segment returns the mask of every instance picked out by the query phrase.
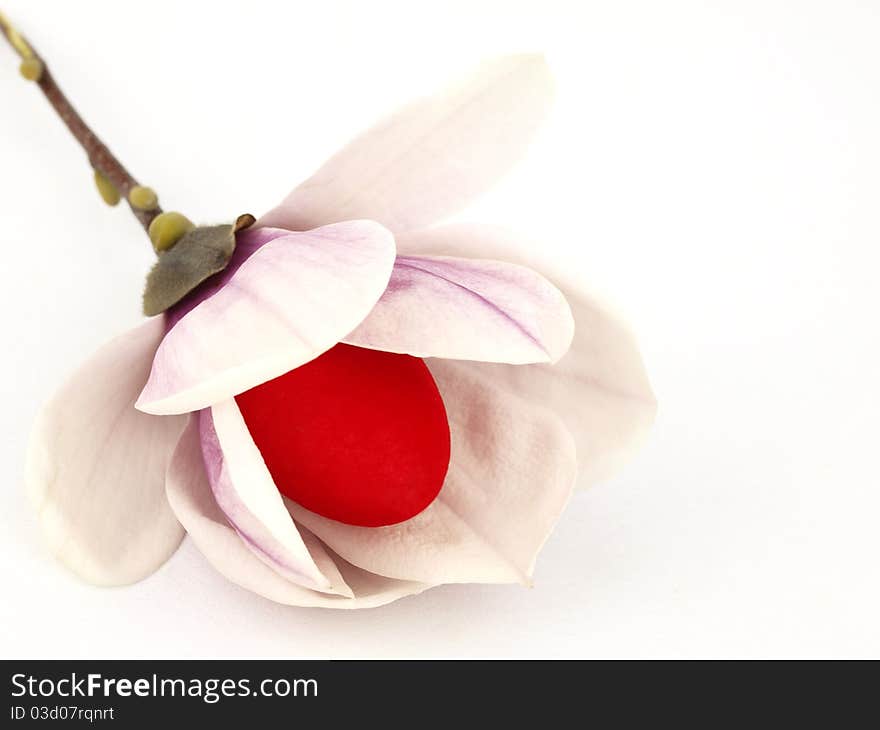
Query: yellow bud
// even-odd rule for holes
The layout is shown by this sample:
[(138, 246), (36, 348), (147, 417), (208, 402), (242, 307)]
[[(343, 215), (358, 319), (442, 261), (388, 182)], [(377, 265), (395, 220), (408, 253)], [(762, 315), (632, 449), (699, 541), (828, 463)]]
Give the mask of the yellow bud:
[(7, 18), (0, 12), (0, 28), (4, 30), (9, 41), (18, 54), (23, 58), (27, 59), (34, 56), (33, 50), (29, 45), (24, 38), (10, 23)]
[(142, 186), (135, 186), (129, 191), (128, 199), (132, 206), (137, 209), (147, 211), (155, 209), (158, 205), (158, 198), (154, 190), (148, 187)]
[(109, 179), (98, 170), (94, 169), (94, 182), (104, 202), (113, 207), (118, 204), (121, 196), (116, 188)]
[(26, 79), (30, 81), (38, 81), (42, 75), (43, 71), (43, 64), (38, 58), (30, 57), (22, 61), (19, 68), (21, 75)]
[(176, 212), (164, 212), (156, 217), (151, 223), (148, 232), (149, 236), (156, 252), (160, 253), (173, 247), (184, 235), (195, 227), (191, 221), (181, 214)]

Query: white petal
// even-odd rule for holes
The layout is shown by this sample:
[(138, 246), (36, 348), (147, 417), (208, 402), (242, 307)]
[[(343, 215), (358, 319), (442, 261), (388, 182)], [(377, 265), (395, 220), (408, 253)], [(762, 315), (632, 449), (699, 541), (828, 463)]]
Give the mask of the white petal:
[(410, 230), (434, 222), (462, 208), (506, 173), (521, 157), (549, 108), (553, 97), (553, 82), (545, 61), (540, 55), (518, 55), (499, 58), (482, 65), (469, 78), (433, 96), (414, 102), (347, 145), (257, 224), (299, 230), (341, 220), (364, 217), (379, 221), (395, 232)]
[(357, 346), (423, 357), (436, 357), (516, 364), (555, 361), (562, 357), (570, 345), (574, 328), (571, 312), (562, 294), (549, 282), (531, 269), (498, 261), (436, 256), (397, 256), (389, 286), (367, 318), (343, 341)]
[[(635, 338), (623, 320), (605, 303), (579, 286), (564, 282), (564, 275), (554, 273), (551, 277), (560, 288), (571, 308), (575, 323), (574, 338), (569, 352), (557, 363), (520, 366), (475, 362), (466, 364), (474, 375), (483, 381), (550, 408), (560, 415), (576, 440), (581, 474), (577, 484), (582, 487), (608, 479), (626, 463), (648, 434), (653, 423), (657, 405)], [(456, 225), (443, 226), (398, 237), (398, 249), (405, 255), (418, 254), (427, 255), (444, 252), (454, 255), (507, 259), (539, 270), (546, 270), (548, 262), (540, 260), (540, 246), (529, 245), (506, 231), (488, 226)]]
[(152, 356), (165, 331), (161, 316), (147, 322), (103, 346), (79, 368), (42, 411), (35, 426), (26, 460), (26, 488), (38, 511), (40, 524), (53, 552), (70, 569), (89, 582), (101, 585), (118, 585), (136, 582), (155, 571), (174, 553), (184, 533), (168, 506), (163, 489), (165, 468), (186, 419), (181, 417), (155, 417), (137, 411), (133, 404), (148, 375)]
[(537, 554), (569, 499), (576, 472), (575, 450), (571, 436), (555, 414), (472, 378), (463, 363), (433, 359), (429, 364), (446, 403), (452, 438), (452, 455), (447, 479), (437, 499), (426, 510), (408, 521), (387, 527), (367, 528), (341, 524), (310, 512), (298, 505), (289, 504), (294, 517), (342, 557), (366, 570), (399, 579), (433, 583), (483, 582), (488, 583), (530, 582)]
[(256, 555), (289, 580), (317, 590), (333, 591), (332, 582), (320, 570), (288, 513), (281, 496), (249, 432), (235, 400), (229, 399), (199, 414), (202, 451), (209, 482), (218, 506), (245, 543)]
[(290, 233), (265, 243), (240, 266), (221, 289), (188, 312), (170, 329), (157, 351), (148, 382), (136, 404), (144, 412), (162, 414), (194, 411), (224, 400), (308, 362), (333, 346), (360, 323), (383, 293), (391, 273), (395, 252), (394, 238), (385, 228), (371, 221), (350, 221), (302, 233)]
[(329, 551), (307, 530), (300, 528), (304, 540), (313, 554), (320, 557), (319, 562), (325, 575), (331, 573), (327, 560), (336, 568), (334, 582), (342, 581), (350, 587), (353, 598), (314, 591), (287, 580), (248, 549), (224, 516), (214, 499), (203, 464), (197, 420), (195, 416), (179, 442), (167, 474), (168, 500), (176, 515), (207, 560), (222, 574), (234, 583), (276, 602), (290, 605), (341, 608), (362, 608), (380, 605), (424, 590), (427, 585), (398, 581), (369, 574), (343, 561)]

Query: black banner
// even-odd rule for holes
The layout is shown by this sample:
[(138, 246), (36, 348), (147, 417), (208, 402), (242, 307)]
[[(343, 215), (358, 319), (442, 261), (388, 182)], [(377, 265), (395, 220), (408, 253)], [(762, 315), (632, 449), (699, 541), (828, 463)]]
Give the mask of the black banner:
[(305, 721), (321, 723), (314, 728), (416, 728), (449, 722), (454, 729), (507, 724), (545, 728), (565, 726), (695, 722), (701, 727), (714, 727), (718, 721), (790, 725), (796, 716), (807, 714), (812, 723), (827, 723), (832, 727), (859, 725), (874, 714), (875, 665), (861, 665), (862, 671), (848, 671), (846, 683), (832, 681), (843, 667), (833, 662), (807, 672), (807, 663), (773, 662), (671, 662), (491, 661), (256, 661), (234, 660), (184, 661), (2, 661), (6, 703), (0, 716), (0, 728), (26, 727), (38, 722), (162, 730), (192, 721), (200, 728), (238, 723), (247, 729), (267, 720), (293, 727)]

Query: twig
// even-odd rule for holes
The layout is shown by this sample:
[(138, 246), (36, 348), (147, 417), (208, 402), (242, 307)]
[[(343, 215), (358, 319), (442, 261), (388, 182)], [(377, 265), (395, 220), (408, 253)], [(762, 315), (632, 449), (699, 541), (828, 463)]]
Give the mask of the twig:
[(22, 57), (23, 65), (27, 63), (37, 76), (34, 80), (64, 123), (85, 151), (92, 167), (106, 178), (126, 200), (135, 216), (146, 230), (154, 218), (163, 211), (157, 206), (147, 211), (137, 207), (129, 200), (129, 194), (133, 188), (140, 186), (136, 179), (132, 176), (84, 121), (57, 85), (45, 62), (32, 46), (9, 22), (0, 11), (0, 31), (16, 52)]

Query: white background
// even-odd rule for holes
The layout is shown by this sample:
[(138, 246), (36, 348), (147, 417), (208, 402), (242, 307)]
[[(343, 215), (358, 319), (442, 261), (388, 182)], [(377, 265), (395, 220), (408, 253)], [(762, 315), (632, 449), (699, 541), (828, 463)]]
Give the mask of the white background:
[(390, 107), (427, 91), (484, 56), (510, 50), (546, 50), (558, 78), (559, 97), (554, 116), (525, 165), (460, 218), (512, 225), (545, 241), (546, 253), (613, 297), (637, 330), (661, 406), (653, 438), (618, 478), (577, 496), (539, 560), (535, 588), (463, 586), (440, 588), (380, 609), (352, 613), (279, 607), (225, 582), (188, 542), (158, 574), (135, 587), (107, 590), (85, 586), (55, 564), (42, 545), (21, 489), (23, 450), (35, 410), (71, 368), (103, 341), (137, 321), (142, 278), (152, 259), (146, 240), (123, 206), (110, 211), (97, 200), (83, 156), (37, 91), (19, 79), (14, 54), (0, 46), (0, 307), (3, 331), (0, 427), (0, 653), (7, 657), (413, 656), (688, 657), (880, 656), (878, 407), (880, 230), (880, 6), (875, 2), (512, 2), (163, 2), (138, 3), (7, 0), (2, 6), (45, 55), (64, 89), (137, 177), (158, 189), (165, 203), (205, 222), (266, 210), (348, 138)]

